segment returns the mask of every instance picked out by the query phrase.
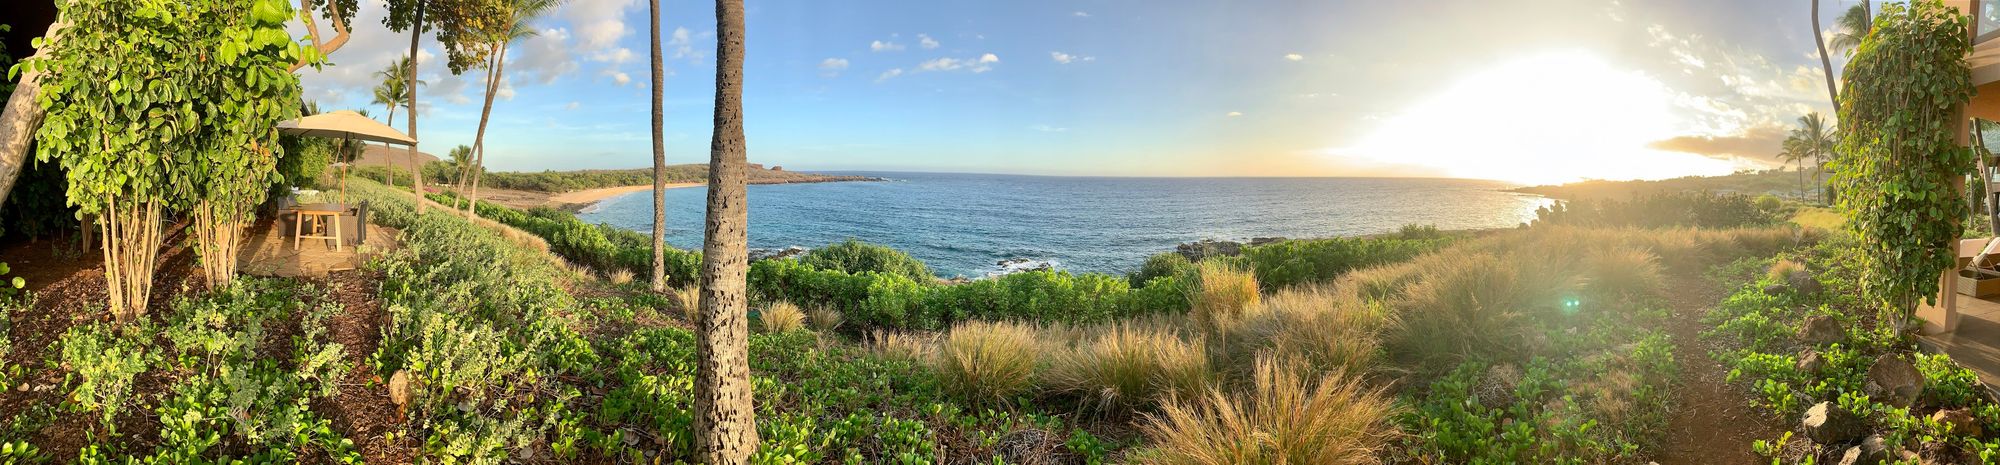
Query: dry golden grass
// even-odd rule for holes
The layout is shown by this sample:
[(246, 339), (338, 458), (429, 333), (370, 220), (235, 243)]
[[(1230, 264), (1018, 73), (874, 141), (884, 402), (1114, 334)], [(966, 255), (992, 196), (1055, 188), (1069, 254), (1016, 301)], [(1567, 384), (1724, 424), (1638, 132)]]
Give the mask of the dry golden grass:
[(1115, 324), (1101, 328), (1096, 335), (1078, 346), (1058, 353), (1044, 376), (1043, 385), (1052, 391), (1078, 396), (1089, 406), (1104, 412), (1117, 413), (1147, 408), (1175, 395), (1187, 396), (1202, 392), (1213, 378), (1205, 346), (1200, 339), (1189, 341), (1164, 329), (1137, 325)]
[(1385, 305), (1365, 300), (1353, 289), (1319, 285), (1294, 287), (1266, 296), (1259, 305), (1247, 310), (1241, 323), (1231, 327), (1227, 356), (1233, 366), (1251, 367), (1257, 354), (1274, 353), (1280, 358), (1299, 362), (1314, 370), (1362, 373), (1369, 369), (1378, 354), (1382, 334), (1394, 326), (1394, 317)]
[(1191, 304), (1190, 315), (1197, 321), (1213, 329), (1226, 325), (1238, 318), (1246, 308), (1256, 305), (1261, 300), (1254, 273), (1221, 263), (1211, 261), (1202, 263), (1197, 267), (1198, 285), (1191, 291), (1190, 300)]
[(912, 361), (928, 361), (932, 357), (936, 344), (935, 337), (894, 332), (878, 329), (869, 334), (869, 340), (866, 346), (869, 351), (879, 357)]
[(634, 273), (627, 269), (620, 268), (607, 274), (608, 281), (616, 285), (623, 285), (631, 283), (634, 278)]
[(1421, 361), (1450, 361), (1467, 354), (1480, 353), (1498, 354), (1526, 350), (1518, 342), (1525, 338), (1529, 312), (1558, 312), (1577, 286), (1574, 273), (1558, 268), (1560, 261), (1541, 256), (1511, 255), (1506, 257), (1481, 252), (1452, 257), (1451, 266), (1424, 267), (1419, 279), (1405, 290), (1402, 296), (1391, 304), (1402, 323), (1396, 341), (1398, 352)]
[(798, 306), (786, 301), (778, 301), (770, 304), (759, 314), (759, 320), (766, 332), (773, 333), (784, 333), (798, 330), (804, 328), (806, 315)]
[(1657, 257), (1647, 250), (1635, 247), (1615, 246), (1592, 250), (1584, 259), (1584, 278), (1589, 289), (1599, 295), (1637, 297), (1658, 295), (1665, 287), (1665, 278), (1657, 262)]
[(674, 290), (673, 298), (689, 322), (698, 322), (700, 296), (700, 290), (698, 286), (692, 284)]
[(1031, 387), (1044, 349), (1038, 343), (1040, 339), (1034, 328), (1021, 323), (974, 321), (960, 324), (949, 331), (935, 359), (940, 382), (945, 388), (964, 399), (977, 405), (1000, 405)]
[(1204, 396), (1168, 403), (1161, 414), (1148, 416), (1141, 429), (1151, 441), (1153, 450), (1136, 458), (1135, 462), (1156, 465), (1294, 464), (1348, 465), (1377, 463), (1377, 455), (1395, 435), (1389, 420), (1395, 409), (1391, 401), (1379, 391), (1365, 388), (1358, 378), (1333, 373), (1309, 381), (1281, 363), (1266, 358), (1256, 361), (1251, 391), (1231, 395), (1213, 388)]
[(817, 306), (808, 312), (809, 321), (814, 330), (823, 333), (831, 333), (844, 323), (844, 318), (841, 312), (836, 309), (825, 306)]
[(1776, 280), (1783, 281), (1788, 279), (1795, 274), (1806, 270), (1802, 264), (1789, 259), (1776, 261), (1767, 271), (1767, 277)]

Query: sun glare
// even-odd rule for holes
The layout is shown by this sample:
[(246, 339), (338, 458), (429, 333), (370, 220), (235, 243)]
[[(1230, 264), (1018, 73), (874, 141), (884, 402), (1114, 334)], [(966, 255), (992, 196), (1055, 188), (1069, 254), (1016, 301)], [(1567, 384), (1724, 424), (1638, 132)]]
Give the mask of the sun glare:
[(1737, 163), (1698, 155), (1647, 148), (1647, 143), (1673, 137), (1683, 122), (1671, 112), (1674, 95), (1664, 84), (1639, 72), (1617, 69), (1591, 53), (1571, 50), (1531, 56), (1476, 73), (1391, 117), (1357, 144), (1328, 154), (1343, 161), (1405, 167), (1414, 172), (1452, 177), (1500, 180), (1528, 184), (1560, 183), (1588, 179), (1656, 179), (1681, 176), (1726, 174), (1737, 168)]

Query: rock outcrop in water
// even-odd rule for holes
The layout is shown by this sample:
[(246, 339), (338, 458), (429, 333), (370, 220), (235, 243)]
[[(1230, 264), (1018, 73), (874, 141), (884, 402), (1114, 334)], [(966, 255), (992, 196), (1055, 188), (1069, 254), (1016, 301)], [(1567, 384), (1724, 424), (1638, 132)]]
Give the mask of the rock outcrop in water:
[(1181, 244), (1176, 247), (1176, 252), (1193, 262), (1198, 262), (1210, 257), (1232, 257), (1240, 255), (1244, 247), (1259, 246), (1288, 240), (1282, 237), (1257, 237), (1251, 239), (1248, 244), (1234, 241), (1207, 239)]
[(803, 255), (810, 250), (806, 248), (797, 246), (793, 246), (782, 249), (751, 249), (749, 252), (749, 260), (752, 262), (770, 259), (792, 259)]

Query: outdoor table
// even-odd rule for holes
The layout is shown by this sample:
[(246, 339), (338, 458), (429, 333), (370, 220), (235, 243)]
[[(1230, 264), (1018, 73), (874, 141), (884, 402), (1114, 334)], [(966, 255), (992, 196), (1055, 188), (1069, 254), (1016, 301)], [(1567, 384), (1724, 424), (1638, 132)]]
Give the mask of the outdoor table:
[[(294, 247), (299, 248), (303, 239), (333, 240), (336, 251), (340, 251), (343, 245), (343, 241), (339, 217), (347, 213), (348, 208), (343, 205), (330, 203), (299, 205), (289, 210), (296, 216), (294, 223), (295, 234)], [(307, 219), (311, 219), (314, 224), (310, 227), (306, 226)]]

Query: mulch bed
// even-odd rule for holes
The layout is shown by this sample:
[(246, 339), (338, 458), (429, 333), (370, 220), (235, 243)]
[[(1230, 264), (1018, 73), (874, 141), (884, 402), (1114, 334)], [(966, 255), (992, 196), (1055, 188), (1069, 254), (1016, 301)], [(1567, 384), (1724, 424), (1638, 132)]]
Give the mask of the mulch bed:
[[(159, 439), (159, 422), (153, 410), (169, 392), (172, 385), (186, 374), (160, 363), (136, 378), (133, 396), (136, 405), (128, 405), (116, 419), (118, 437), (109, 439), (96, 413), (76, 413), (57, 406), (50, 415), (29, 413), (37, 407), (53, 407), (65, 402), (68, 392), (63, 371), (43, 361), (58, 359), (58, 340), (72, 327), (110, 319), (102, 258), (94, 247), (87, 251), (60, 248), (62, 243), (46, 240), (0, 245), (0, 260), (14, 268), (13, 276), (23, 277), (36, 298), (30, 310), (14, 314), (9, 335), (14, 349), (7, 357), (8, 365), (25, 367), (27, 373), (19, 388), (0, 392), (0, 428), (4, 428), (19, 415), (31, 415), (30, 426), (41, 425), (25, 438), (57, 463), (73, 460), (81, 449), (92, 444), (113, 445), (118, 454), (148, 454)], [(326, 297), (344, 309), (329, 319), (329, 338), (345, 347), (347, 359), (353, 367), (338, 383), (340, 390), (335, 396), (316, 401), (312, 408), (330, 420), (334, 429), (353, 442), (369, 463), (412, 463), (419, 444), (404, 438), (389, 443), (385, 433), (403, 429), (394, 406), (390, 404), (385, 384), (373, 374), (368, 359), (380, 343), (381, 329), (389, 317), (376, 298), (381, 276), (365, 269), (330, 273), (325, 279), (303, 279), (325, 290)], [(207, 291), (193, 253), (186, 247), (185, 230), (173, 227), (166, 237), (147, 314), (152, 323), (165, 325), (175, 299)], [(266, 340), (274, 350), (284, 350), (299, 331), (298, 318), (280, 318), (267, 324)], [(330, 458), (316, 453), (306, 461), (330, 463)], [(247, 449), (225, 442), (224, 451), (242, 452)], [(167, 345), (162, 335), (154, 347)]]

